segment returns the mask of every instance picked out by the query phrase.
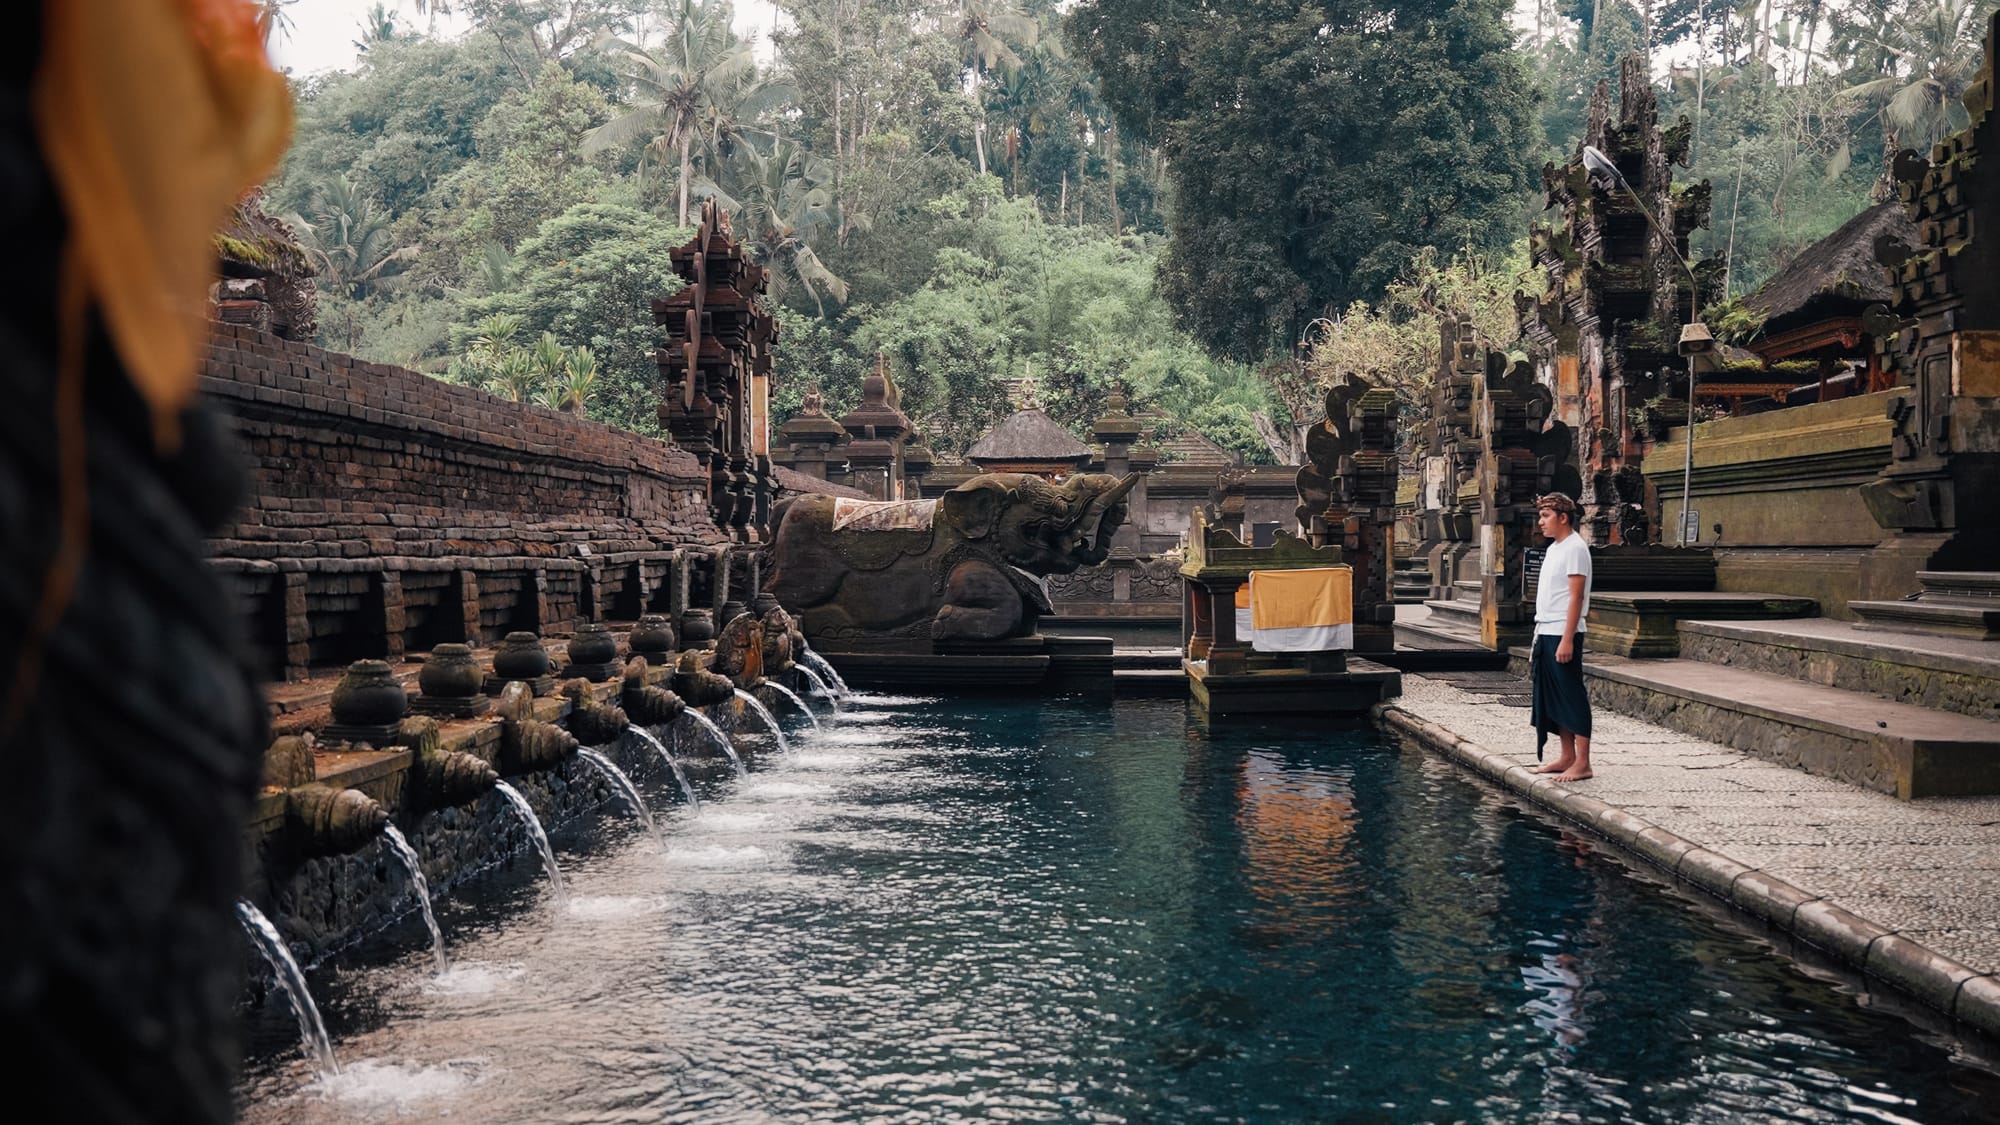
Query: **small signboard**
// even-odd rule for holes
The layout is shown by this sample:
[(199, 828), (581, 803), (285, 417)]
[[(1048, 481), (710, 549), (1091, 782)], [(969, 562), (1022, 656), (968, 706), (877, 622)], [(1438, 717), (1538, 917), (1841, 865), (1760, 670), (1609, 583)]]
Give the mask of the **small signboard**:
[(1687, 510), (1682, 513), (1682, 520), (1680, 540), (1681, 545), (1691, 545), (1699, 541), (1700, 517), (1698, 510)]

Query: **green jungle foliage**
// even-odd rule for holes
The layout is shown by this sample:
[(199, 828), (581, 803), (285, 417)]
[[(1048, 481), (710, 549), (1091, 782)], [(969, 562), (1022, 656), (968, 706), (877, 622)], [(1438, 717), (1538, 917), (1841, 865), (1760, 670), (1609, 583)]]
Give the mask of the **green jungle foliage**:
[[(1193, 431), (1255, 462), (1292, 457), (1327, 385), (1356, 373), (1419, 393), (1436, 370), (1438, 318), (1468, 315), (1496, 346), (1521, 347), (1511, 297), (1526, 287), (1525, 232), (1542, 215), (1539, 166), (1575, 151), (1592, 91), (1631, 49), (1650, 54), (1663, 121), (1694, 121), (1693, 166), (1676, 177), (1713, 182), (1713, 217), (1693, 248), (1729, 264), (1729, 297), (1740, 298), (1869, 202), (1887, 152), (1928, 145), (1959, 127), (1991, 0), (1753, 0), (1737, 9), (1685, 0), (1440, 0), (1245, 0), (1225, 5), (1146, 0), (776, 0), (780, 28), (767, 43), (745, 41), (725, 0), (410, 0), (378, 6), (357, 30), (357, 68), (298, 81), (297, 139), (268, 196), (317, 267), (323, 344), (645, 432), (658, 432), (650, 300), (677, 289), (667, 250), (688, 238), (702, 199), (715, 196), (770, 277), (781, 329), (773, 404), (781, 422), (816, 385), (836, 412), (852, 406), (879, 352), (927, 441), (950, 457), (1026, 396), (1083, 437), (1112, 389), (1123, 390), (1161, 438)], [(442, 14), (460, 34), (430, 33)]]

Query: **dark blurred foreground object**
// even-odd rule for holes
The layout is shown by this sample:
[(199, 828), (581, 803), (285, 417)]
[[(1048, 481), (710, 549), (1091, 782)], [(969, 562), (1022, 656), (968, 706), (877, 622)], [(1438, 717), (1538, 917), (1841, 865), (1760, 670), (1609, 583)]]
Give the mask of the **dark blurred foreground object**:
[(202, 564), (203, 537), (236, 503), (239, 476), (225, 429), (192, 398), (215, 259), (211, 238), (234, 202), (281, 154), (289, 119), (282, 79), (269, 71), (248, 0), (51, 0), (28, 8), (26, 28), (0, 41), (0, 218), (10, 263), (0, 282), (0, 628), (0, 1030), (8, 1041), (9, 1109), (31, 1121), (217, 1121), (229, 1119), (236, 1056), (233, 1007), (244, 945), (231, 909), (242, 878), (239, 833), (257, 783), (264, 708), (235, 634), (235, 615)]

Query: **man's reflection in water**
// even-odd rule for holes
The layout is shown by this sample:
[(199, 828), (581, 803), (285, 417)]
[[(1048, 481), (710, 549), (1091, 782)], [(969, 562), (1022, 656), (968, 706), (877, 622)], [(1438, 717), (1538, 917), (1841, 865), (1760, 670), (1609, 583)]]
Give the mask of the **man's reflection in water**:
[[(1538, 963), (1523, 966), (1520, 971), (1523, 981), (1535, 995), (1521, 1007), (1539, 1028), (1549, 1033), (1560, 1046), (1572, 1050), (1581, 1046), (1587, 1036), (1589, 1025), (1587, 1009), (1594, 996), (1588, 986), (1595, 967), (1592, 955), (1601, 943), (1603, 907), (1601, 900), (1593, 904), (1581, 933), (1531, 940), (1530, 947), (1539, 957)], [(1589, 864), (1593, 849), (1589, 840), (1564, 829), (1557, 848), (1579, 868)], [(1600, 884), (1592, 879), (1590, 886), (1596, 888)]]

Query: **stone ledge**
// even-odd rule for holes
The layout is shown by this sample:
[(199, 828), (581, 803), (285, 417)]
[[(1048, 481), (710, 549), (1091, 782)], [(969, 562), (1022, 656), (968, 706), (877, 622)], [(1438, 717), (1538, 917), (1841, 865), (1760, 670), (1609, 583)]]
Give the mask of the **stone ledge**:
[(1748, 623), (1693, 621), (1680, 623), (1683, 655), (1705, 663), (1738, 667), (1845, 690), (1869, 692), (1896, 701), (1982, 718), (2000, 718), (2000, 652), (1985, 642), (1912, 633), (1896, 634), (1862, 629), (1849, 623), (1818, 618), (1791, 622)]
[(1585, 663), (1593, 699), (1610, 709), (1817, 775), (1832, 777), (1903, 798), (2000, 794), (2000, 724), (1759, 672), (1681, 659)]
[(1988, 1035), (2000, 1035), (2000, 978), (1979, 972), (1772, 875), (1747, 866), (1631, 814), (1546, 781), (1510, 759), (1390, 703), (1371, 709), (1373, 719), (1568, 820), (1588, 802), (1601, 810), (1592, 818), (1576, 822), (1626, 851), (1719, 898), (1741, 912), (1795, 936), (1863, 973), (1947, 1016)]
[(2000, 608), (1972, 605), (1929, 603), (1914, 601), (1857, 601), (1850, 602), (1848, 608), (1862, 618), (1862, 627), (1889, 630), (1912, 629), (1981, 640), (2000, 639)]
[(1682, 641), (1677, 627), (1686, 620), (1735, 620), (1809, 617), (1818, 610), (1813, 599), (1766, 593), (1677, 592), (1663, 591), (1592, 591), (1588, 629), (1585, 634), (1587, 649), (1629, 657), (1672, 657), (1680, 654)]

